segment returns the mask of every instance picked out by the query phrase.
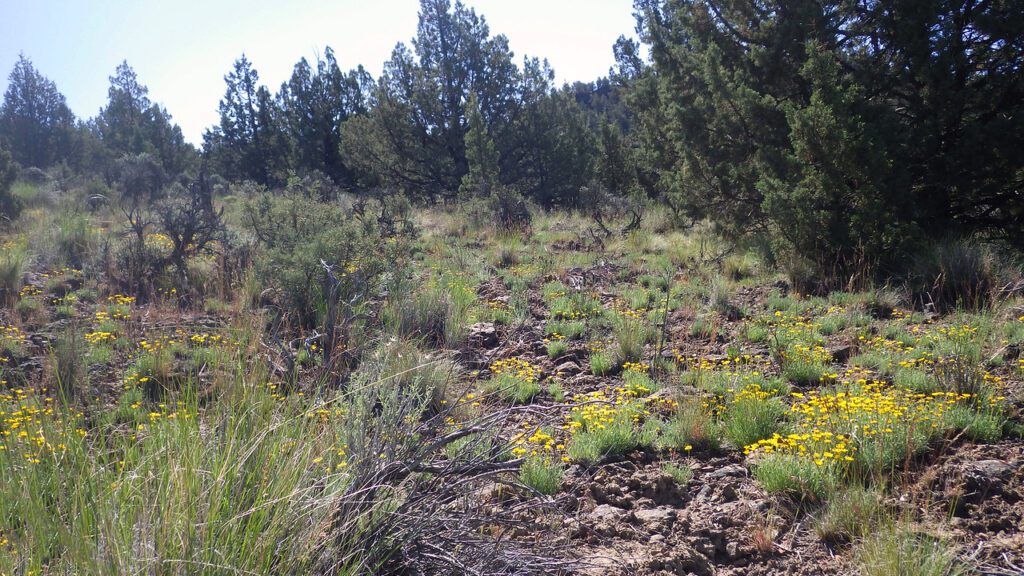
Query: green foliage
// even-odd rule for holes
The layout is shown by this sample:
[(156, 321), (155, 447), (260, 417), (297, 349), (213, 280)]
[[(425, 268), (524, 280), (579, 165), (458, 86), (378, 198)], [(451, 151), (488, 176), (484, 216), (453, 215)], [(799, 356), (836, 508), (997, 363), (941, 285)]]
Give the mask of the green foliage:
[(592, 351), (589, 357), (589, 363), (592, 374), (596, 376), (604, 376), (613, 372), (619, 365), (619, 361), (613, 353), (606, 351)]
[(0, 145), (0, 222), (4, 221), (11, 222), (19, 216), (23, 206), (21, 200), (12, 194), (11, 188), (16, 176), (16, 167), (13, 162), (10, 153)]
[[(47, 168), (72, 154), (71, 145), (74, 133), (74, 116), (67, 104), (64, 95), (59, 92), (55, 84), (36, 70), (31, 61), (22, 54), (18, 58), (8, 78), (9, 83), (0, 110), (0, 139), (10, 145), (13, 159), (24, 167)], [(0, 213), (8, 214), (7, 210), (0, 201)], [(4, 187), (0, 186), (0, 198)]]
[(823, 510), (815, 523), (814, 528), (819, 537), (826, 541), (837, 542), (847, 542), (861, 539), (870, 535), (887, 517), (882, 494), (859, 485), (853, 485), (842, 490), (829, 500), (827, 507)]
[(269, 289), (274, 290), (277, 301), (298, 326), (313, 326), (319, 322), (327, 306), (326, 273), (323, 264), (331, 265), (340, 284), (337, 298), (344, 303), (372, 288), (387, 260), (387, 244), (382, 243), (374, 221), (352, 217), (336, 205), (325, 204), (294, 193), (280, 198), (263, 194), (247, 202), (244, 208), (244, 224), (257, 239), (264, 250), (255, 259), (255, 271)]
[(696, 401), (689, 401), (681, 404), (668, 422), (664, 424), (660, 441), (662, 446), (680, 451), (698, 450), (703, 451), (717, 451), (720, 447), (721, 428), (707, 410)]
[(148, 100), (148, 88), (140, 83), (135, 72), (125, 61), (117, 66), (114, 76), (110, 77), (109, 97), (107, 106), (102, 109), (96, 119), (96, 131), (107, 153), (115, 157), (147, 155), (155, 158), (163, 172), (173, 177), (192, 167), (198, 159), (195, 148), (186, 142), (179, 127), (171, 123), (170, 114), (161, 106)]
[(685, 464), (681, 465), (670, 463), (662, 464), (662, 472), (669, 475), (679, 486), (684, 486), (693, 478), (693, 471), (691, 467)]
[(488, 196), (498, 181), (499, 171), (499, 160), (495, 146), (490, 136), (481, 111), (478, 99), (475, 93), (471, 93), (466, 106), (467, 110), (467, 130), (464, 144), (466, 151), (468, 171), (462, 178), (459, 190), (462, 197), (470, 197), (478, 195)]
[(855, 558), (862, 574), (866, 576), (956, 576), (965, 572), (956, 559), (955, 551), (944, 543), (929, 536), (912, 532), (910, 528), (897, 525), (870, 534), (856, 549)]
[(527, 456), (521, 466), (520, 471), (520, 481), (526, 486), (543, 495), (551, 495), (560, 491), (564, 473), (563, 465), (546, 456), (540, 456)]
[(284, 183), (286, 177), (288, 156), (288, 144), (280, 125), (280, 113), (272, 95), (266, 87), (258, 84), (259, 75), (251, 63), (244, 55), (234, 63), (232, 71), (225, 76), (226, 92), (219, 105), (220, 117), (219, 125), (204, 133), (204, 148), (214, 164), (225, 177), (236, 180), (251, 180), (263, 185), (279, 185)]
[(0, 255), (0, 305), (7, 307), (13, 306), (18, 299), (21, 287), (26, 260), (26, 256), (23, 249), (15, 247), (3, 251)]
[[(1024, 232), (1017, 195), (1017, 175), (1024, 160), (1024, 131), (1018, 129), (1022, 99), (1011, 97), (1021, 84), (1010, 53), (995, 49), (974, 50), (975, 44), (992, 47), (1014, 42), (1024, 15), (1007, 4), (991, 4), (977, 10), (938, 3), (927, 8), (881, 5), (865, 9), (841, 2), (803, 3), (792, 10), (777, 4), (640, 0), (637, 4), (642, 40), (650, 46), (653, 67), (644, 67), (635, 44), (624, 40), (616, 47), (623, 81), (630, 82), (637, 137), (654, 189), (682, 216), (712, 219), (723, 233), (770, 245), (772, 253), (806, 289), (864, 280), (866, 269), (879, 276), (908, 270), (920, 241), (980, 232), (1020, 245)], [(969, 80), (975, 70), (991, 70), (982, 83)], [(856, 27), (859, 41), (851, 44), (842, 35)]]
[(786, 455), (773, 455), (765, 457), (754, 465), (752, 471), (755, 478), (768, 492), (786, 494), (801, 501), (821, 502), (827, 499), (835, 490), (838, 483), (837, 472), (829, 465), (818, 465), (809, 459)]
[(641, 433), (635, 429), (632, 419), (629, 414), (617, 416), (614, 420), (600, 428), (577, 433), (568, 444), (567, 453), (571, 459), (588, 463), (594, 463), (604, 457), (617, 456), (628, 453), (644, 444)]
[(767, 398), (763, 399), (754, 398), (742, 398), (731, 403), (727, 408), (722, 425), (722, 431), (725, 437), (733, 446), (740, 447), (746, 446), (764, 438), (768, 438), (779, 431), (781, 421), (786, 412), (785, 407), (776, 399)]

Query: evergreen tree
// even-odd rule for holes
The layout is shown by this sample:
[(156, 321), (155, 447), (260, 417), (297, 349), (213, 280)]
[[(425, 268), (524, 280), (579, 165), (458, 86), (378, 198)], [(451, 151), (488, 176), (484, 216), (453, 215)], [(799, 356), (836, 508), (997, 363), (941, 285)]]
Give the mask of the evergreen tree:
[(235, 63), (233, 69), (225, 78), (227, 86), (226, 93), (219, 106), (220, 124), (204, 134), (204, 150), (225, 177), (233, 179), (248, 179), (264, 185), (282, 184), (287, 175), (289, 153), (287, 141), (280, 127), (280, 113), (267, 87), (258, 84), (259, 75), (246, 56), (242, 55)]
[(468, 166), (468, 173), (463, 176), (460, 188), (460, 194), (468, 196), (489, 194), (498, 182), (499, 162), (496, 148), (489, 134), (478, 104), (475, 94), (471, 94), (468, 104), (468, 128), (465, 139), (465, 144)]
[[(751, 0), (637, 0), (642, 38), (650, 47), (653, 69), (629, 77), (644, 161), (656, 171), (655, 185), (680, 211), (697, 218), (711, 217), (722, 230), (737, 236), (755, 231), (772, 235), (779, 249), (812, 261), (819, 270), (842, 270), (865, 259), (894, 266), (915, 240), (979, 232), (1024, 245), (1024, 202), (1019, 179), (1024, 167), (1024, 76), (1019, 73), (1024, 6), (1007, 2), (853, 3), (834, 1), (763, 2)], [(621, 45), (620, 69), (635, 71), (627, 46)]]
[(353, 121), (346, 131), (343, 146), (352, 163), (362, 170), (376, 175), (386, 184), (421, 198), (450, 197), (457, 192), (468, 169), (466, 153), (467, 101), (469, 94), (475, 94), (483, 120), (496, 143), (511, 128), (510, 121), (516, 101), (517, 71), (505, 36), (491, 36), (485, 20), (460, 2), (453, 5), (447, 0), (421, 0), (419, 23), (412, 50), (404, 44), (398, 45), (387, 63), (375, 94), (376, 105), (366, 120)]
[(349, 187), (355, 185), (356, 176), (343, 160), (341, 153), (341, 125), (350, 118), (368, 112), (368, 102), (374, 83), (372, 78), (361, 66), (347, 74), (342, 72), (332, 51), (328, 46), (322, 59), (318, 58), (315, 72), (304, 58), (297, 63), (289, 81), (282, 85), (278, 98), (285, 130), (290, 140), (293, 154), (293, 166), (299, 170), (317, 170), (329, 176), (335, 183)]
[(148, 96), (148, 88), (140, 83), (135, 72), (126, 62), (122, 62), (117, 68), (108, 91), (108, 104), (96, 117), (96, 129), (100, 139), (114, 157), (148, 154), (157, 157), (166, 173), (176, 175), (192, 167), (197, 159), (196, 150), (185, 141), (180, 128), (172, 123), (170, 114), (160, 105), (152, 103)]
[(66, 103), (65, 97), (59, 92), (55, 84), (37, 71), (30, 60), (20, 54), (18, 60), (9, 76), (9, 84), (0, 107), (0, 139), (6, 142), (15, 161), (22, 165), (45, 168), (70, 156), (74, 127), (74, 116)]
[(11, 187), (16, 177), (17, 172), (15, 163), (12, 159), (11, 154), (4, 148), (0, 145), (0, 222), (9, 222), (17, 218), (21, 211), (22, 207), (21, 201), (11, 193)]

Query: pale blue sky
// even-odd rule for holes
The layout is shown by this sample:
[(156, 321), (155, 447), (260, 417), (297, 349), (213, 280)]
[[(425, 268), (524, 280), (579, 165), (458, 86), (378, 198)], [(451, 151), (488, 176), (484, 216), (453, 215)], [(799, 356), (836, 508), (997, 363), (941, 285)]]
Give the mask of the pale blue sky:
[[(264, 81), (275, 93), (302, 55), (310, 59), (330, 45), (344, 70), (361, 63), (376, 77), (398, 41), (408, 42), (415, 34), (419, 0), (335, 1), (297, 0), (288, 1), (252, 0), (233, 2), (210, 0), (0, 0), (0, 76), (3, 86), (19, 51), (23, 51), (43, 74), (55, 81), (78, 117), (93, 117), (105, 103), (108, 81), (118, 63), (126, 59), (150, 91), (151, 100), (162, 103), (181, 126), (187, 139), (199, 145), (203, 130), (217, 121), (217, 104), (225, 89), (223, 78), (239, 54), (246, 53)], [(612, 46), (619, 34), (634, 35), (631, 0), (469, 0), (464, 2), (486, 17), (492, 33), (505, 33), (519, 63), (524, 55), (547, 57), (560, 81), (591, 80), (605, 74), (613, 63)]]

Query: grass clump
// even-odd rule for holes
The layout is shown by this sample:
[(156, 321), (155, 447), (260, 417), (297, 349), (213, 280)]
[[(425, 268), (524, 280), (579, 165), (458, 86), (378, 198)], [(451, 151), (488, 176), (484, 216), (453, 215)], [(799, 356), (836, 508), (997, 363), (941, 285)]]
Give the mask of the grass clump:
[(754, 477), (767, 492), (786, 494), (800, 501), (815, 503), (824, 501), (834, 492), (839, 481), (835, 468), (831, 465), (823, 466), (809, 460), (792, 455), (772, 454), (765, 457), (753, 465), (752, 472)]
[(830, 542), (849, 542), (867, 537), (887, 518), (887, 512), (884, 506), (882, 496), (879, 492), (857, 485), (852, 485), (840, 491), (832, 498), (815, 523), (814, 530), (822, 540)]
[(551, 495), (556, 493), (560, 490), (564, 475), (564, 467), (562, 463), (549, 456), (531, 456), (525, 458), (520, 468), (519, 477), (521, 482), (526, 486), (542, 495)]
[(646, 317), (631, 310), (627, 310), (623, 313), (614, 315), (612, 319), (612, 326), (619, 356), (623, 361), (634, 362), (639, 362), (643, 354), (644, 346), (653, 340), (655, 335), (654, 331), (647, 321)]
[(717, 451), (720, 447), (721, 429), (706, 407), (696, 400), (691, 400), (681, 404), (668, 421), (664, 423), (659, 441), (660, 445), (664, 448), (687, 452), (694, 450), (703, 451)]
[(589, 358), (590, 369), (593, 375), (598, 376), (604, 376), (613, 373), (619, 366), (619, 361), (614, 353), (610, 351), (601, 349), (596, 350), (592, 348)]
[(677, 485), (684, 486), (693, 478), (693, 471), (691, 467), (685, 464), (680, 465), (672, 463), (664, 463), (661, 468), (662, 472), (670, 476)]
[(509, 358), (493, 362), (490, 367), (492, 377), (489, 387), (493, 390), (498, 392), (511, 402), (518, 404), (528, 403), (542, 390), (539, 382), (540, 368), (524, 360), (517, 358)]
[(740, 447), (746, 446), (764, 438), (768, 438), (779, 431), (781, 422), (786, 412), (785, 406), (776, 399), (770, 398), (766, 393), (757, 389), (742, 391), (728, 406), (725, 412), (722, 423), (722, 431), (724, 436), (733, 446)]
[(929, 536), (915, 533), (906, 528), (894, 526), (870, 535), (855, 550), (855, 558), (861, 573), (867, 576), (956, 576), (966, 573), (957, 561), (954, 550), (941, 541)]
[(573, 398), (577, 405), (571, 410), (567, 427), (571, 437), (567, 446), (567, 455), (571, 459), (591, 464), (605, 457), (625, 454), (642, 446), (654, 444), (655, 432), (653, 427), (639, 425), (644, 414), (643, 401), (630, 393), (619, 393), (613, 397), (601, 390)]

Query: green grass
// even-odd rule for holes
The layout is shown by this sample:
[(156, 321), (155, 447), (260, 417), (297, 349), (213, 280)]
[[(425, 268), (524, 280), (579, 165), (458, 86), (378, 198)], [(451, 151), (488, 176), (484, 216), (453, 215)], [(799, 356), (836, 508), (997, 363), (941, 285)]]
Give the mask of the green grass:
[(722, 431), (724, 436), (734, 447), (741, 448), (762, 439), (767, 438), (780, 431), (782, 420), (786, 412), (785, 406), (776, 399), (743, 398), (730, 404), (725, 413), (722, 424)]
[(551, 495), (560, 491), (564, 475), (564, 468), (562, 464), (544, 456), (527, 456), (521, 466), (519, 476), (522, 483), (531, 489), (543, 495)]
[(677, 485), (684, 486), (693, 478), (693, 471), (691, 467), (685, 464), (681, 465), (670, 463), (664, 463), (661, 468), (662, 472), (669, 475)]
[(613, 353), (605, 351), (593, 351), (589, 357), (589, 361), (591, 372), (596, 376), (603, 376), (611, 373), (619, 367), (619, 362)]
[(752, 468), (753, 476), (765, 490), (771, 493), (785, 494), (798, 500), (814, 503), (825, 501), (835, 490), (839, 482), (837, 472), (829, 465), (819, 466), (809, 459), (782, 455), (769, 455), (758, 461)]
[(692, 451), (716, 451), (720, 448), (722, 431), (720, 427), (704, 407), (696, 399), (682, 403), (668, 421), (662, 424), (662, 432), (658, 443), (664, 448), (688, 453)]
[(883, 493), (857, 485), (853, 485), (843, 489), (830, 499), (826, 507), (818, 513), (814, 526), (815, 531), (821, 539), (830, 542), (848, 542), (861, 539), (870, 535), (880, 523), (888, 519), (888, 515), (883, 503)]
[(568, 348), (568, 344), (563, 340), (551, 340), (546, 346), (546, 351), (549, 358), (555, 359), (565, 354)]
[(956, 576), (967, 573), (958, 563), (953, 549), (941, 541), (922, 534), (917, 534), (904, 527), (894, 526), (887, 529), (878, 531), (867, 537), (855, 550), (855, 559), (863, 576)]
[(624, 315), (615, 315), (612, 319), (612, 326), (617, 346), (619, 357), (622, 361), (637, 362), (642, 358), (645, 345), (654, 340), (655, 333), (651, 325), (643, 318)]

